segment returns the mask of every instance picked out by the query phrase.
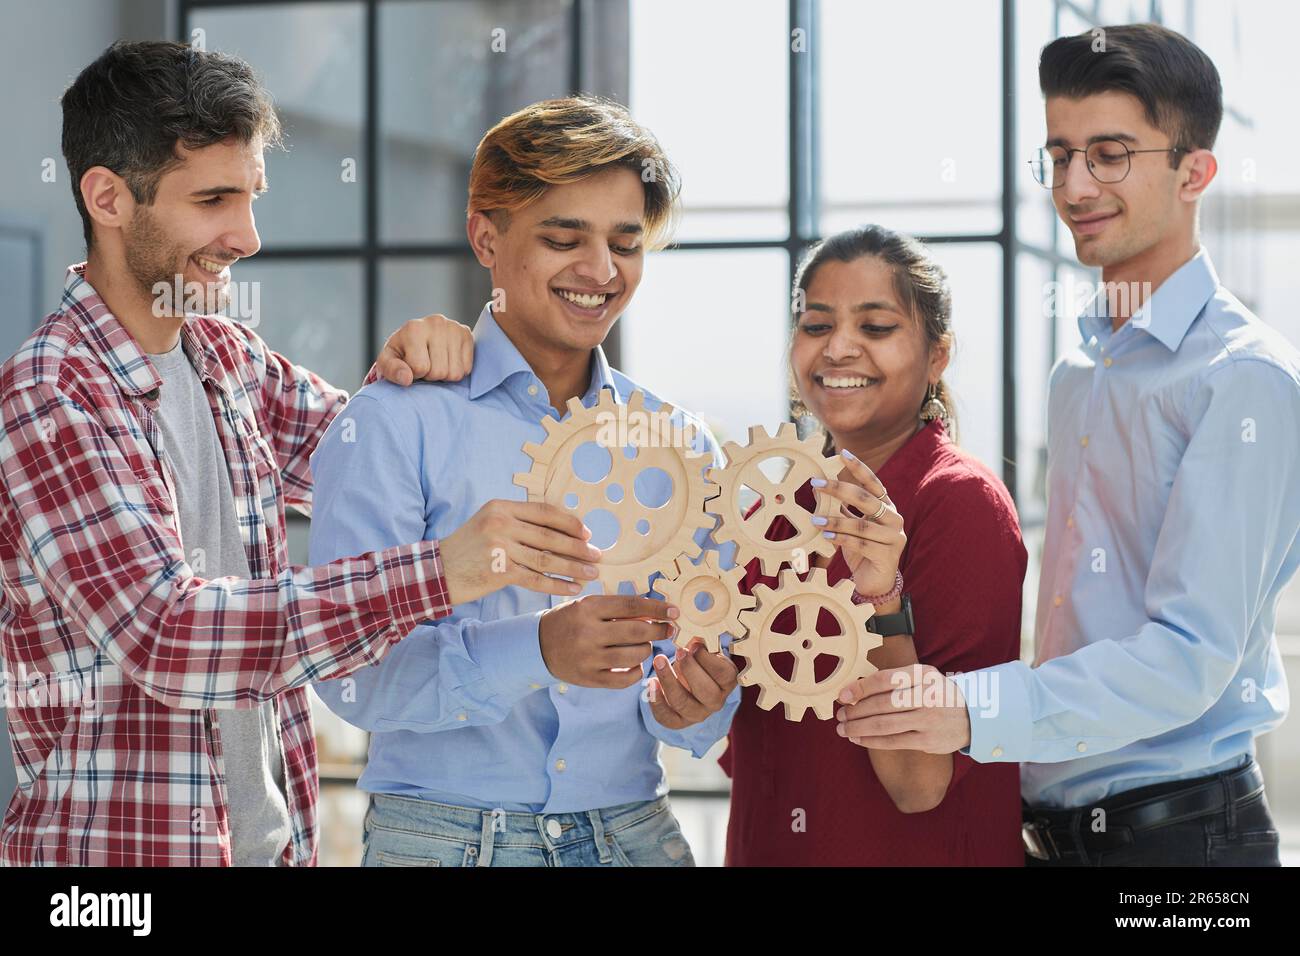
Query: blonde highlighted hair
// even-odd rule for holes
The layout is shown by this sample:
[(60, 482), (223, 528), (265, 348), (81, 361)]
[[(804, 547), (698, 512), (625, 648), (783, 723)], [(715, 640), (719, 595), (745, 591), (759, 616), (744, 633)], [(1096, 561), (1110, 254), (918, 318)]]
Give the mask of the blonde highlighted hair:
[(651, 132), (634, 121), (624, 106), (605, 98), (583, 95), (537, 102), (504, 118), (485, 134), (476, 149), (470, 175), (467, 213), (504, 214), (502, 229), (508, 226), (510, 216), (538, 199), (550, 186), (578, 182), (611, 167), (628, 168), (642, 180), (645, 197), (645, 247), (651, 249), (661, 248), (669, 242), (678, 211), (679, 175)]

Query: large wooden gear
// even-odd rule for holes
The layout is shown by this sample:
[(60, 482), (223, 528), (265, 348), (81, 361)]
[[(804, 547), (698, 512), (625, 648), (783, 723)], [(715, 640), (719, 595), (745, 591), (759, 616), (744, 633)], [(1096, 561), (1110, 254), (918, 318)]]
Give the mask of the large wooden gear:
[[(795, 492), (811, 478), (835, 479), (844, 465), (838, 458), (823, 456), (818, 435), (799, 441), (794, 423), (781, 424), (773, 438), (760, 425), (749, 428), (749, 443), (745, 447), (729, 441), (722, 447), (727, 461), (723, 468), (710, 468), (708, 478), (719, 486), (721, 493), (706, 505), (707, 510), (723, 519), (714, 536), (719, 543), (730, 539), (737, 544), (736, 563), (746, 567), (755, 557), (760, 560), (764, 576), (774, 576), (782, 563), (794, 562), (800, 551), (809, 565), (814, 554), (833, 556), (836, 547), (811, 520), (814, 514), (826, 517), (839, 515), (839, 503), (829, 496), (818, 495), (816, 510), (810, 513), (795, 501)], [(778, 458), (790, 460), (791, 466), (781, 482), (774, 484), (759, 467), (765, 461)], [(796, 529), (793, 537), (775, 542), (764, 537), (777, 515), (783, 516)], [(761, 506), (746, 518), (738, 500), (742, 486), (751, 488), (763, 498)]]
[[(684, 558), (677, 559), (675, 575), (657, 580), (654, 587), (665, 601), (679, 608), (678, 631), (674, 642), (685, 649), (693, 638), (700, 638), (710, 652), (721, 652), (721, 634), (727, 633), (738, 639), (745, 632), (739, 618), (741, 612), (755, 608), (756, 598), (742, 594), (740, 587), (745, 571), (739, 565), (725, 572), (721, 567), (717, 551), (709, 550), (698, 565)], [(700, 609), (696, 598), (702, 595), (707, 596), (706, 607)]]
[[(645, 408), (644, 393), (635, 391), (621, 410), (609, 389), (602, 389), (598, 403), (588, 409), (576, 397), (567, 402), (570, 415), (561, 421), (548, 417), (541, 421), (548, 435), (543, 444), (527, 443), (522, 449), (534, 461), (530, 471), (514, 475), (514, 482), (528, 491), (528, 501), (542, 501), (583, 516), (598, 508), (611, 512), (619, 523), (619, 535), (597, 564), (600, 584), (607, 594), (617, 593), (620, 582), (631, 582), (637, 594), (647, 594), (654, 573), (675, 574), (678, 556), (697, 557), (702, 550), (694, 535), (701, 529), (711, 529), (715, 521), (704, 510), (704, 501), (717, 491), (703, 473), (709, 457), (690, 448), (694, 427), (681, 428), (667, 423), (674, 410), (667, 402), (652, 413)], [(663, 505), (654, 509), (638, 502), (634, 489), (636, 475), (648, 468), (663, 469), (673, 482), (673, 493)], [(610, 452), (611, 470), (597, 482), (584, 481), (575, 472), (571, 462), (575, 451), (587, 442), (598, 442)], [(653, 415), (656, 427), (638, 431), (655, 437), (650, 445), (610, 443), (610, 421), (628, 422)], [(626, 429), (621, 438), (635, 438), (638, 429)], [(631, 458), (625, 451), (635, 449)]]
[[(786, 719), (799, 722), (809, 707), (820, 720), (832, 718), (837, 696), (846, 685), (877, 670), (866, 657), (870, 649), (882, 645), (883, 637), (867, 631), (867, 623), (875, 611), (871, 604), (856, 605), (852, 602), (853, 584), (850, 578), (828, 587), (824, 568), (812, 568), (808, 580), (801, 582), (792, 568), (782, 571), (777, 590), (761, 584), (752, 589), (759, 602), (756, 610), (740, 612), (741, 623), (749, 629), (746, 637), (731, 644), (731, 654), (748, 659), (738, 676), (739, 684), (759, 686), (758, 706), (769, 711), (778, 703), (784, 703)], [(794, 634), (774, 633), (771, 628), (779, 613), (795, 607), (796, 623)], [(818, 655), (831, 655), (839, 659), (834, 671), (823, 680), (817, 682), (813, 665)], [(818, 615), (823, 608), (834, 616), (841, 630), (837, 636), (824, 636), (817, 632)], [(789, 681), (773, 668), (770, 655), (783, 652), (792, 654), (795, 664)]]

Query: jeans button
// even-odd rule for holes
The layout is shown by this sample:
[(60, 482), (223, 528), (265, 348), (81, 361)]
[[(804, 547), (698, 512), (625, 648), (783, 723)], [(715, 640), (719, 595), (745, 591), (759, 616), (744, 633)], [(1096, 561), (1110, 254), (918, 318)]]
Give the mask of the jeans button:
[(552, 839), (556, 839), (560, 837), (562, 833), (562, 827), (558, 820), (552, 818), (547, 820), (546, 825), (546, 831)]

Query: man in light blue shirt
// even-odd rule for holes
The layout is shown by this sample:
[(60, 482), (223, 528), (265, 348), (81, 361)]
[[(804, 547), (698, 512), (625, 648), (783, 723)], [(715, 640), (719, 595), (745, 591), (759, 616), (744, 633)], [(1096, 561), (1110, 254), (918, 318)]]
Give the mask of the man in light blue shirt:
[(1048, 512), (1032, 668), (1018, 661), (961, 676), (946, 707), (924, 707), (899, 689), (936, 680), (926, 669), (876, 673), (850, 698), (841, 718), (866, 746), (899, 747), (898, 734), (915, 731), (907, 746), (935, 752), (961, 751), (980, 761), (1021, 761), (1029, 864), (1277, 865), (1278, 843), (1254, 757), (1254, 737), (1279, 725), (1290, 701), (1274, 630), (1276, 602), (1300, 563), (1300, 354), (1223, 288), (1195, 229), (1199, 200), (1217, 170), (1212, 148), (1222, 111), (1218, 73), (1205, 54), (1172, 30), (1143, 25), (1105, 29), (1106, 53), (1095, 53), (1092, 34), (1059, 39), (1043, 49), (1039, 75), (1047, 102), (1048, 144), (1031, 165), (1074, 236), (1080, 262), (1102, 268), (1103, 287), (1079, 320), (1082, 345), (1059, 362), (1051, 375), (1048, 426)]
[[(446, 621), (418, 626), (381, 664), (315, 687), (331, 710), (372, 734), (368, 763), (358, 785), (373, 795), (365, 829), (364, 865), (690, 865), (694, 860), (665, 799), (667, 784), (658, 756), (660, 742), (687, 749), (699, 758), (725, 734), (739, 699), (735, 667), (725, 654), (680, 651), (670, 662), (672, 608), (648, 597), (589, 594), (575, 601), (510, 586), (457, 609)], [(529, 106), (498, 124), (479, 145), (471, 175), (469, 237), (479, 262), (492, 271), (494, 299), (476, 321), (473, 369), (464, 381), (363, 387), (326, 435), (312, 461), (317, 503), (311, 538), (312, 556), (355, 554), (391, 540), (421, 540), (460, 523), (491, 499), (523, 500), (526, 492), (513, 480), (533, 464), (523, 447), (547, 439), (542, 419), (558, 419), (572, 397), (591, 408), (606, 389), (620, 405), (641, 387), (610, 367), (599, 344), (637, 289), (645, 246), (663, 241), (676, 193), (676, 177), (656, 143), (618, 106), (582, 97)], [(647, 470), (625, 493), (652, 507), (674, 495), (667, 473)], [(716, 442), (694, 419), (700, 465), (720, 464)], [(592, 444), (574, 466), (582, 471), (611, 453)], [(589, 519), (595, 545), (609, 547), (614, 529)], [(502, 158), (531, 149), (527, 169)], [(713, 546), (706, 525), (694, 533), (697, 545)], [(646, 392), (648, 409), (662, 403)]]

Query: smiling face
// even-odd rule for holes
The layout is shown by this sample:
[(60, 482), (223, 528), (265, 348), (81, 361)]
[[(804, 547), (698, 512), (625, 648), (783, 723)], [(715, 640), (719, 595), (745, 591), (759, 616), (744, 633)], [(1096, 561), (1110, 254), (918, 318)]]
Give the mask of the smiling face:
[(948, 348), (930, 347), (921, 322), (900, 302), (891, 268), (877, 256), (865, 256), (851, 262), (827, 261), (816, 269), (806, 291), (806, 310), (799, 316), (791, 345), (790, 361), (802, 402), (830, 433), (839, 447), (845, 447), (847, 436), (870, 434), (885, 436), (915, 428), (927, 387), (939, 380), (948, 362)]
[[(1074, 153), (1062, 185), (1051, 192), (1058, 215), (1072, 232), (1079, 261), (1085, 265), (1106, 267), (1122, 265), (1167, 242), (1183, 242), (1194, 228), (1194, 209), (1179, 197), (1180, 171), (1170, 167), (1170, 153), (1141, 153), (1131, 156), (1129, 174), (1119, 183), (1099, 183), (1089, 171), (1082, 154)], [(1129, 93), (1109, 91), (1080, 98), (1053, 96), (1046, 100), (1047, 144), (1080, 149), (1101, 138), (1118, 139), (1131, 150), (1168, 148), (1178, 145), (1147, 121), (1141, 102)]]
[(479, 262), (490, 269), (494, 288), (504, 290), (504, 306), (493, 313), (523, 351), (538, 350), (549, 354), (587, 352), (600, 345), (631, 299), (641, 279), (644, 260), (643, 246), (645, 191), (638, 174), (620, 166), (602, 171), (577, 182), (551, 186), (539, 199), (511, 215), (504, 230), (499, 225), (506, 217), (474, 212), (467, 227)]
[(204, 312), (220, 312), (228, 298), (231, 266), (237, 259), (253, 255), (261, 248), (251, 206), (257, 195), (266, 190), (263, 150), (259, 139), (242, 144), (232, 140), (195, 150), (177, 146), (184, 163), (162, 175), (152, 205), (135, 204), (121, 232), (125, 265), (141, 295), (152, 298), (156, 282), (172, 286), (178, 273), (188, 296), (191, 282), (201, 285), (204, 291)]

